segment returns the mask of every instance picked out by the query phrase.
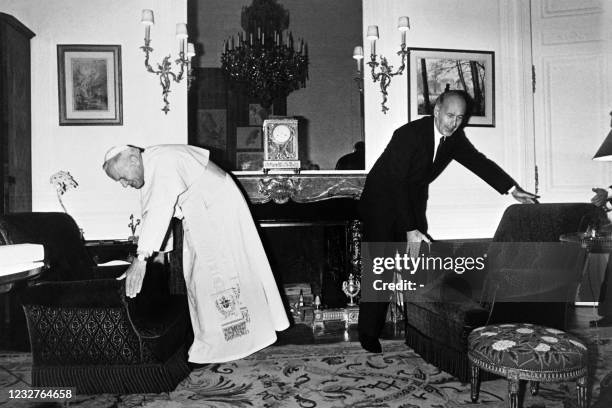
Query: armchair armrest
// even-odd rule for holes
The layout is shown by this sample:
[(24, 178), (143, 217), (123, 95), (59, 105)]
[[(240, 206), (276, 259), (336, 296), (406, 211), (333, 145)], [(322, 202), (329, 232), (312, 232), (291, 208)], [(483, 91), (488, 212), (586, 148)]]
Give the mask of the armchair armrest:
[(501, 302), (568, 302), (575, 294), (579, 281), (579, 275), (576, 271), (569, 269), (547, 268), (501, 268), (488, 274), (484, 293), (490, 303)]

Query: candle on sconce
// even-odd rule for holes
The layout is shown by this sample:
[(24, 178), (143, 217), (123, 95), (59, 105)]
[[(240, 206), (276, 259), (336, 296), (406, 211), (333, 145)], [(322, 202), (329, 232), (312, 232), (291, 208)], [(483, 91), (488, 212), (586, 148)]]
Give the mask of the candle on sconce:
[(402, 45), (406, 43), (406, 33), (410, 28), (409, 18), (407, 16), (403, 16), (398, 18), (398, 29), (400, 30), (401, 34), (401, 43)]
[(183, 59), (185, 55), (187, 50), (187, 41), (186, 41), (188, 37), (187, 30), (187, 25), (184, 23), (177, 23), (176, 26), (176, 36), (179, 40), (179, 53), (183, 53)]
[(361, 60), (364, 58), (363, 53), (363, 47), (361, 46), (356, 46), (354, 49), (353, 53), (353, 57), (356, 61), (357, 65), (357, 71), (361, 73)]
[(252, 47), (253, 43), (253, 34), (251, 33), (249, 34), (250, 40), (250, 44)]
[(190, 59), (195, 56), (195, 51), (194, 44), (190, 42), (187, 45), (187, 58)]
[(367, 37), (370, 41), (371, 49), (371, 55), (375, 55), (376, 53), (376, 40), (379, 39), (379, 35), (378, 26), (376, 25), (369, 25), (367, 31)]
[(151, 27), (154, 23), (154, 14), (152, 10), (148, 9), (143, 9), (142, 12), (141, 23), (146, 26), (145, 27), (145, 41), (149, 41), (150, 39), (150, 29)]
[(185, 39), (188, 37), (187, 30), (187, 25), (184, 23), (177, 23), (176, 26), (176, 34), (177, 38)]

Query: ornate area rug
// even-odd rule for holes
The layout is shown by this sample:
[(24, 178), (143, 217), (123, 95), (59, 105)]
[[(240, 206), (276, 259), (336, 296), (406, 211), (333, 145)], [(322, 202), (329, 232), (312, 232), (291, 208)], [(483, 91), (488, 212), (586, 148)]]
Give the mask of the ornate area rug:
[[(221, 408), (230, 407), (268, 407), (333, 408), (337, 407), (376, 408), (382, 407), (421, 408), (485, 407), (490, 408), (507, 407), (507, 383), (503, 379), (484, 382), (481, 389), (481, 398), (477, 404), (471, 404), (469, 384), (460, 383), (449, 375), (426, 363), (401, 341), (384, 341), (382, 354), (376, 355), (364, 352), (358, 343), (339, 343), (327, 345), (310, 345), (270, 347), (245, 359), (229, 363), (213, 364), (195, 370), (173, 392), (160, 394), (128, 395), (80, 395), (70, 401), (70, 407), (122, 408), (135, 407), (164, 408), (199, 407)], [(42, 404), (8, 401), (6, 389), (22, 387), (30, 380), (30, 354), (0, 354), (0, 365), (11, 371), (13, 375), (0, 368), (0, 407), (36, 407)], [(576, 406), (574, 383), (542, 383), (538, 397), (526, 396), (524, 408), (564, 408)], [(611, 407), (610, 402), (599, 402), (600, 384), (612, 366), (612, 347), (608, 339), (601, 344), (594, 346), (592, 405), (598, 408)], [(612, 378), (604, 380), (603, 392), (608, 388)]]

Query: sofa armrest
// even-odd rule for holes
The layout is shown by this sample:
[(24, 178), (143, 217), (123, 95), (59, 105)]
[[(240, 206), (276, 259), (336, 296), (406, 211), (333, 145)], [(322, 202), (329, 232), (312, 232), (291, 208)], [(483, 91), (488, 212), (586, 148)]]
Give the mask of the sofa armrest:
[(96, 279), (91, 280), (59, 282), (51, 281), (37, 283), (27, 288), (21, 295), (21, 300), (24, 305), (37, 305), (53, 307), (72, 308), (125, 307), (124, 295), (125, 291), (124, 281), (118, 281), (115, 279)]

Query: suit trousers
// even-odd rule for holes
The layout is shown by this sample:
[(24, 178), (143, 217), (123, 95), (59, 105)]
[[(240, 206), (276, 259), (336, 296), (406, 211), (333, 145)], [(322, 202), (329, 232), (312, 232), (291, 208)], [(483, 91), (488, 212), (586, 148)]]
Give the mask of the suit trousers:
[[(395, 241), (401, 242), (406, 240), (405, 232), (401, 233), (395, 230), (393, 220), (388, 216), (394, 216), (397, 212), (391, 208), (387, 211), (361, 211), (361, 216), (363, 224), (363, 242), (391, 243), (385, 246), (385, 250), (384, 256), (391, 257), (395, 256)], [(362, 300), (359, 305), (358, 328), (359, 335), (363, 336), (379, 338), (384, 328), (389, 304), (389, 301), (381, 302), (365, 302)], [(387, 274), (382, 275), (382, 279), (386, 281), (391, 281), (392, 271)], [(372, 271), (364, 271), (364, 273), (372, 273)]]

